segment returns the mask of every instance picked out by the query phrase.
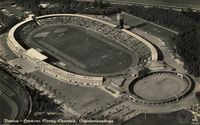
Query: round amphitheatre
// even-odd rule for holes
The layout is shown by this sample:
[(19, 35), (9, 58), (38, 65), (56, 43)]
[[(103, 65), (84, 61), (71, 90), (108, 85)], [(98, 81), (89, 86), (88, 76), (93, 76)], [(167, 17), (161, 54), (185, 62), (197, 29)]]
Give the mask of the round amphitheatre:
[(195, 85), (188, 76), (179, 73), (166, 71), (164, 72), (153, 72), (146, 75), (142, 77), (136, 79), (130, 84), (129, 89), (130, 93), (140, 102), (146, 103), (149, 104), (153, 103), (154, 104), (160, 104), (173, 102), (177, 101), (191, 93), (194, 88)]
[(128, 73), (130, 68), (139, 65), (145, 65), (150, 60), (157, 60), (157, 54), (156, 50), (152, 45), (142, 38), (124, 29), (119, 29), (113, 24), (87, 16), (75, 14), (56, 14), (54, 15), (48, 15), (37, 17), (36, 21), (31, 18), (20, 23), (13, 27), (9, 33), (8, 42), (9, 47), (19, 56), (34, 64), (41, 69), (41, 71), (62, 80), (67, 80), (73, 82), (78, 82), (86, 84), (101, 85), (104, 77), (107, 76), (113, 76), (121, 74)]

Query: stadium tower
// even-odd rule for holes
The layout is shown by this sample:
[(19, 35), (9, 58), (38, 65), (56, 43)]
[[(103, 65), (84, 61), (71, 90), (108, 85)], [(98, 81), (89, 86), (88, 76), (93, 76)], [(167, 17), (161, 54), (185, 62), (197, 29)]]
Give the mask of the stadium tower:
[(35, 24), (37, 24), (38, 26), (42, 26), (41, 25), (37, 20), (35, 16), (32, 16), (32, 18)]
[(124, 16), (121, 12), (117, 14), (118, 28), (123, 29), (124, 25), (123, 27), (124, 23)]

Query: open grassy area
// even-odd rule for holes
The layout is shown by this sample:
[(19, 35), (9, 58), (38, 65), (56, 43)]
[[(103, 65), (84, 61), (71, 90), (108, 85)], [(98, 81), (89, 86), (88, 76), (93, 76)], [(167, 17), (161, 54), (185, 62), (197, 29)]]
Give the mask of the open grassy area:
[(147, 22), (139, 18), (134, 17), (131, 15), (127, 13), (123, 13), (124, 17), (124, 24), (125, 24), (129, 25), (133, 27), (137, 27), (145, 24)]
[(172, 37), (176, 34), (160, 27), (156, 26), (152, 24), (148, 24), (146, 25), (145, 25), (141, 27), (139, 27), (139, 29), (146, 30), (148, 32), (158, 36), (166, 38), (167, 37)]
[(174, 47), (174, 45), (172, 41), (171, 41), (172, 39), (176, 34), (167, 30), (152, 24), (148, 24), (144, 25), (140, 27), (137, 28), (139, 29), (146, 32), (156, 36), (165, 42), (165, 43), (170, 49)]
[(136, 28), (145, 32), (153, 35), (161, 39), (169, 48), (173, 48), (174, 46), (174, 45), (171, 40), (172, 40), (172, 39), (176, 34), (176, 32), (169, 29), (165, 27), (163, 27), (159, 25), (149, 22), (138, 17), (132, 15), (125, 12), (123, 12), (124, 18), (124, 23), (131, 26), (132, 27), (136, 27)]

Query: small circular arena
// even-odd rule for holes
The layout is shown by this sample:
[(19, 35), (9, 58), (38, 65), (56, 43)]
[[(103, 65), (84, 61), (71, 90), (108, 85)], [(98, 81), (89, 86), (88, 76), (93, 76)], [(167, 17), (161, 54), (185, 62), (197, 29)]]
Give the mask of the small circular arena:
[(103, 79), (105, 77), (109, 77), (127, 73), (131, 70), (129, 69), (138, 65), (143, 66), (150, 60), (157, 60), (157, 53), (154, 47), (149, 43), (140, 37), (124, 29), (119, 29), (113, 24), (87, 16), (75, 14), (57, 14), (53, 15), (47, 15), (39, 17), (35, 20), (31, 18), (20, 23), (13, 27), (9, 33), (8, 42), (9, 47), (20, 57), (25, 59), (41, 69), (41, 71), (61, 80), (84, 84), (102, 85)]
[(176, 72), (166, 71), (158, 72), (153, 72), (146, 75), (142, 77), (137, 78), (131, 82), (129, 86), (129, 90), (132, 96), (135, 97), (136, 101), (139, 102), (146, 104), (165, 104), (175, 102), (185, 97), (191, 93), (195, 87), (195, 85), (187, 75), (181, 74)]

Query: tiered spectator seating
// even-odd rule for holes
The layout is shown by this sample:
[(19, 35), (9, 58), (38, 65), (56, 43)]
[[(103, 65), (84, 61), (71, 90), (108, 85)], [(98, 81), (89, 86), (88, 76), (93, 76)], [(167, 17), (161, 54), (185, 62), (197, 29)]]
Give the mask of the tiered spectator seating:
[[(149, 48), (144, 44), (135, 38), (125, 33), (121, 30), (102, 23), (97, 21), (81, 17), (71, 16), (59, 16), (55, 17), (50, 17), (38, 19), (38, 22), (42, 25), (62, 24), (71, 24), (83, 27), (87, 29), (92, 30), (96, 32), (98, 32), (124, 45), (124, 46), (137, 53), (140, 61), (143, 65), (151, 58), (151, 52)], [(22, 39), (22, 43), (23, 42), (27, 44), (27, 42), (26, 40), (30, 32), (37, 28), (39, 26), (33, 22), (29, 22), (28, 25), (23, 26), (20, 31), (20, 39)]]

